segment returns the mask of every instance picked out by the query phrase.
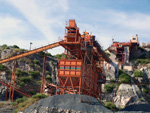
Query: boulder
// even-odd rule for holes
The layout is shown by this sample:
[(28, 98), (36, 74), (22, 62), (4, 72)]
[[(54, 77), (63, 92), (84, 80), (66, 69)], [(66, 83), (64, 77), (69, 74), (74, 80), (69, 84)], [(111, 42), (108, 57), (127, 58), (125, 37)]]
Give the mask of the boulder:
[(117, 107), (119, 107), (123, 108), (127, 105), (136, 104), (137, 103), (141, 103), (139, 99), (139, 97), (140, 95), (141, 97), (140, 90), (137, 85), (130, 85), (126, 84), (122, 84), (120, 85), (115, 97), (114, 98), (114, 102)]

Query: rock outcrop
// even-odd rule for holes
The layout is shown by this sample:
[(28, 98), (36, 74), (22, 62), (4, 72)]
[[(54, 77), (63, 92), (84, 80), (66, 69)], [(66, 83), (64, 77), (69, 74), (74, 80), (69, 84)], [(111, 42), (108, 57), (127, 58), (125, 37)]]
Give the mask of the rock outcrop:
[(130, 85), (126, 84), (122, 84), (118, 87), (120, 88), (118, 89), (115, 97), (114, 98), (114, 102), (117, 107), (119, 107), (123, 108), (127, 105), (138, 104), (147, 103), (144, 101), (141, 102), (139, 98), (143, 98), (142, 97), (140, 90), (137, 85)]

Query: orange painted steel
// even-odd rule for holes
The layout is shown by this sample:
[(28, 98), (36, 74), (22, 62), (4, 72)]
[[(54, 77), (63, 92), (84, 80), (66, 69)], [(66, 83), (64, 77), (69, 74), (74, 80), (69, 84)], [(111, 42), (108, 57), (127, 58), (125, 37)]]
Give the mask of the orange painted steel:
[(58, 89), (59, 88), (62, 88), (61, 92), (60, 93), (60, 94), (64, 94), (65, 90), (67, 90), (71, 93), (76, 93), (77, 91), (79, 95), (80, 94), (81, 86), (81, 75), (82, 61), (80, 60), (68, 59), (70, 60), (61, 59), (60, 61), (59, 59), (59, 63), (58, 76), (59, 84), (57, 84)]
[[(46, 46), (41, 47), (37, 49), (32, 50), (25, 53), (19, 54), (15, 56), (8, 58), (0, 60), (0, 64), (3, 63), (16, 60), (20, 58), (28, 56), (39, 52), (44, 51), (48, 49), (50, 49), (60, 46), (60, 45), (59, 43), (64, 41), (59, 41), (61, 42), (57, 42)], [(32, 97), (26, 93), (23, 93), (20, 89), (16, 89), (15, 86), (15, 81), (16, 71), (16, 67), (14, 66), (12, 74), (11, 82), (10, 85), (7, 85), (0, 81), (0, 83), (7, 86), (6, 99), (7, 97), (8, 91), (8, 87), (10, 88), (9, 99), (11, 101), (13, 101), (14, 91), (15, 90), (20, 93), (21, 93), (26, 96), (28, 97)], [(42, 77), (41, 92), (44, 92), (45, 76), (43, 79), (44, 74)], [(44, 66), (43, 68), (45, 68)]]
[[(0, 60), (0, 63), (3, 63), (16, 60), (17, 59), (30, 55), (53, 48), (59, 46), (61, 46), (65, 48), (65, 52), (64, 53), (66, 57), (65, 59), (60, 59), (58, 65), (59, 66), (57, 80), (57, 85), (51, 85), (54, 86), (58, 89), (56, 93), (57, 94), (67, 94), (65, 93), (72, 94), (76, 94), (89, 95), (98, 98), (102, 97), (101, 96), (101, 85), (105, 82), (106, 78), (103, 69), (103, 62), (106, 61), (110, 64), (112, 62), (102, 49), (101, 47), (95, 39), (95, 35), (89, 35), (89, 33), (88, 32), (84, 32), (83, 36), (79, 33), (79, 29), (76, 24), (75, 20), (69, 20), (69, 25), (65, 27), (65, 33), (64, 40), (59, 42), (54, 43), (40, 48), (29, 51), (25, 53), (21, 54), (8, 58)], [(42, 77), (41, 92), (44, 92), (45, 77), (43, 76)], [(46, 68), (43, 64), (43, 70)], [(44, 75), (44, 71), (43, 71), (43, 75)]]
[[(32, 96), (19, 88), (15, 86), (14, 89), (16, 91), (28, 97), (30, 97)], [(9, 84), (5, 81), (2, 79), (0, 79), (0, 84), (4, 85), (8, 88), (6, 89), (10, 88), (10, 84)], [(7, 95), (6, 93), (6, 97), (7, 99)], [(7, 91), (6, 92), (7, 94)]]
[(64, 41), (60, 41), (60, 42), (58, 42), (45, 46), (32, 50), (18, 55), (8, 58), (0, 60), (0, 64), (3, 63), (11, 61), (24, 57), (37, 53), (43, 51), (54, 48), (60, 46), (60, 44), (58, 44)]
[(16, 73), (16, 61), (14, 61), (13, 65), (13, 69), (12, 73), (11, 80), (10, 84), (7, 84), (4, 80), (0, 79), (0, 83), (3, 85), (7, 86), (6, 94), (5, 98), (7, 101), (8, 89), (9, 88), (10, 89), (9, 94), (9, 101), (13, 101), (14, 94), (14, 90), (28, 97), (32, 97), (31, 96), (23, 91), (22, 91), (18, 88), (15, 87), (15, 83)]
[(42, 78), (41, 83), (41, 91), (39, 92), (44, 93), (45, 83), (45, 75), (46, 67), (46, 63), (47, 55), (46, 54), (44, 55), (43, 66)]
[(13, 65), (13, 69), (11, 78), (10, 87), (9, 97), (9, 101), (13, 101), (14, 92), (15, 84), (16, 70), (16, 61), (14, 61)]
[(85, 31), (83, 35), (80, 34), (76, 23), (75, 20), (69, 20), (69, 25), (65, 27), (65, 34), (64, 41), (60, 43), (61, 46), (65, 48), (65, 52), (66, 58), (64, 59), (60, 59), (58, 64), (59, 70), (58, 68), (57, 85), (57, 89), (61, 89), (60, 90), (59, 94), (63, 94), (70, 93), (76, 94), (89, 95), (98, 98), (100, 98), (101, 94), (101, 84), (105, 83), (106, 78), (104, 72), (102, 68), (103, 66), (103, 62), (106, 61), (109, 63), (113, 62), (109, 59), (96, 40), (94, 35), (89, 35), (89, 33)]

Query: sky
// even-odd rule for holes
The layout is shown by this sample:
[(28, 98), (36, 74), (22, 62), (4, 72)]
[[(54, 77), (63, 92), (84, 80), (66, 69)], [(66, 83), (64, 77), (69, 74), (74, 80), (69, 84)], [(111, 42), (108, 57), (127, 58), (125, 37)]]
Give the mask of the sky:
[[(31, 47), (33, 49), (49, 44), (60, 41), (62, 39), (64, 39), (65, 28), (66, 22), (70, 19), (75, 19), (78, 27), (80, 28), (81, 35), (85, 30), (92, 34), (96, 36), (96, 40), (100, 43), (104, 50), (112, 44), (112, 38), (116, 41), (125, 42), (129, 42), (131, 37), (137, 34), (139, 38), (139, 42), (150, 42), (150, 0), (0, 0), (0, 45), (6, 44), (9, 45), (17, 45), (21, 48), (29, 49), (31, 41), (33, 43)], [(53, 55), (63, 53), (63, 47), (57, 47), (48, 51)]]

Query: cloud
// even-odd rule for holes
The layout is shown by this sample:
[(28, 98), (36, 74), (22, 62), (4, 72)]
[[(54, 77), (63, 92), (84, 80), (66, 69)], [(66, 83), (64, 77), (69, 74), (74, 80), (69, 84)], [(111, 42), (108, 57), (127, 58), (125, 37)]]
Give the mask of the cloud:
[[(105, 49), (111, 44), (113, 37), (117, 41), (124, 41), (128, 42), (131, 36), (138, 34), (141, 41), (144, 41), (148, 39), (150, 35), (149, 28), (150, 30), (150, 15), (142, 13), (136, 12), (131, 12), (124, 10), (125, 11), (113, 10), (108, 10), (97, 8), (90, 8), (90, 12), (84, 5), (80, 5), (79, 2), (69, 2), (69, 0), (18, 0), (6, 0), (5, 3), (13, 6), (19, 12), (19, 16), (15, 17), (18, 14), (10, 14), (11, 16), (5, 20), (0, 21), (5, 21), (9, 19), (10, 25), (11, 26), (7, 27), (8, 22), (1, 22), (1, 29), (0, 34), (2, 37), (2, 34), (8, 37), (12, 37), (10, 38), (17, 41), (12, 43), (20, 42), (19, 41), (24, 43), (19, 45), (25, 48), (28, 48), (30, 40), (33, 42), (33, 47), (38, 47), (45, 44), (49, 43), (53, 43), (54, 41), (58, 41), (58, 37), (63, 37), (64, 33), (65, 21), (69, 18), (76, 18), (77, 24), (80, 29), (80, 34), (85, 30), (95, 35), (96, 35), (97, 39)], [(60, 54), (63, 50), (58, 49)], [(54, 54), (59, 52), (53, 51)], [(76, 6), (82, 6), (77, 8), (76, 10)], [(2, 24), (3, 23), (7, 25)]]
[[(28, 31), (27, 30), (27, 25), (24, 23), (25, 22), (19, 19), (14, 18), (10, 16), (3, 16), (5, 17), (0, 17), (0, 34), (1, 44), (7, 43), (9, 44), (14, 43), (15, 40), (13, 40), (13, 37), (18, 37), (22, 34), (23, 36), (24, 32)], [(25, 27), (22, 27), (23, 26)]]
[[(128, 42), (130, 41), (131, 36), (135, 36), (137, 34), (139, 35), (139, 39), (141, 42), (146, 41), (149, 39), (150, 33), (149, 31), (150, 27), (150, 15), (141, 13), (134, 12), (130, 13), (120, 11), (112, 10), (98, 11), (100, 10), (96, 11), (95, 12), (89, 19), (88, 17), (88, 21), (90, 21), (90, 23), (86, 23), (82, 21), (78, 24), (81, 32), (85, 30), (89, 31), (87, 32), (92, 32), (93, 35), (96, 35), (97, 39), (105, 49), (112, 43), (112, 38), (114, 38), (116, 42), (117, 41)], [(93, 17), (95, 18), (90, 18)]]
[(106, 11), (105, 14), (106, 15), (108, 16), (106, 19), (109, 23), (121, 26), (132, 29), (141, 30), (145, 30), (150, 29), (150, 15), (145, 14), (141, 13), (136, 13), (138, 12), (132, 13), (128, 13), (116, 11)]
[[(44, 39), (37, 39), (39, 40), (33, 39), (29, 39), (31, 40), (27, 39), (31, 36), (28, 34), (26, 34), (30, 32), (28, 31), (32, 31), (31, 27), (27, 25), (28, 24), (24, 21), (20, 19), (9, 16), (3, 16), (5, 17), (0, 16), (0, 41), (1, 39), (0, 45), (6, 44), (9, 45), (17, 45), (21, 48), (29, 49), (30, 43), (31, 42), (33, 42), (32, 47), (32, 49), (38, 48), (49, 44), (47, 39), (43, 40)], [(55, 49), (49, 50), (53, 55), (57, 53), (62, 53), (63, 51), (63, 49), (61, 48), (57, 48)], [(54, 41), (51, 42), (54, 43)]]
[[(7, 0), (0, 3), (6, 3), (12, 6), (14, 6), (10, 8), (15, 8), (15, 14), (10, 12), (2, 12), (2, 9), (0, 12), (3, 15), (0, 15), (0, 35), (3, 40), (1, 43), (2, 44), (14, 45), (15, 44), (21, 47), (22, 48), (28, 49), (29, 47), (29, 43), (31, 42), (33, 43), (32, 47), (35, 48), (51, 43), (58, 41), (58, 36), (62, 35), (63, 37), (64, 33), (65, 18), (64, 14), (69, 10), (68, 0), (54, 0), (56, 1), (50, 0), (29, 0), (31, 1), (23, 0), (20, 1), (16, 0)], [(62, 48), (57, 48), (55, 52), (55, 50), (51, 51), (52, 54), (60, 53), (64, 52)], [(7, 10), (7, 9), (8, 8), (4, 9)]]
[(46, 37), (43, 38), (47, 38), (49, 41), (53, 41), (56, 40), (57, 35), (53, 32), (53, 26), (51, 26), (55, 23), (56, 25), (61, 23), (58, 21), (60, 16), (53, 15), (54, 13), (61, 12), (59, 13), (65, 12), (69, 9), (68, 8), (67, 0), (56, 0), (55, 2), (51, 0), (52, 1), (44, 0), (29, 0), (31, 1), (23, 0), (19, 0), (21, 1), (15, 0), (9, 0), (6, 2), (13, 4), (25, 17), (30, 23), (34, 26)]

